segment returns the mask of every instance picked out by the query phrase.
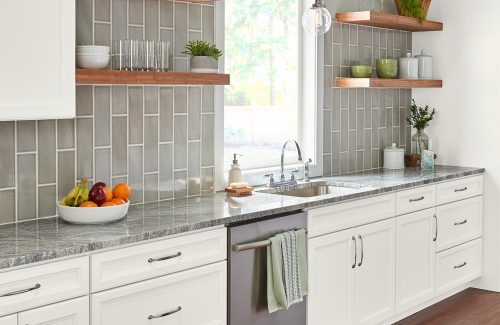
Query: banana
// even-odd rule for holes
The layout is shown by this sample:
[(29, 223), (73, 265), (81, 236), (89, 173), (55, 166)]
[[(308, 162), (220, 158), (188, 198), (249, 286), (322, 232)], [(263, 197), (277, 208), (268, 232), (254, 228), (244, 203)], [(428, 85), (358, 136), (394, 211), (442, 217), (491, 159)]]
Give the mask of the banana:
[(66, 197), (62, 199), (59, 203), (64, 206), (70, 206), (75, 207), (88, 200), (89, 191), (88, 189), (87, 180), (86, 178), (82, 178), (74, 188), (70, 191)]

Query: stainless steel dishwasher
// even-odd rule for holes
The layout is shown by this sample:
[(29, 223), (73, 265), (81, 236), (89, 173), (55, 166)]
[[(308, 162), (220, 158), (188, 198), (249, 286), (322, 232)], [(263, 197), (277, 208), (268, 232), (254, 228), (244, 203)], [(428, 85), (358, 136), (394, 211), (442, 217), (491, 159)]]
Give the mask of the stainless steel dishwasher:
[(229, 325), (306, 325), (306, 301), (293, 305), (288, 309), (269, 314), (267, 307), (266, 274), (266, 264), (268, 239), (276, 234), (290, 230), (305, 229), (307, 225), (306, 213), (297, 212), (286, 215), (279, 215), (272, 219), (236, 225), (229, 228), (228, 238), (229, 250), (228, 282), (229, 287), (228, 298), (228, 315)]

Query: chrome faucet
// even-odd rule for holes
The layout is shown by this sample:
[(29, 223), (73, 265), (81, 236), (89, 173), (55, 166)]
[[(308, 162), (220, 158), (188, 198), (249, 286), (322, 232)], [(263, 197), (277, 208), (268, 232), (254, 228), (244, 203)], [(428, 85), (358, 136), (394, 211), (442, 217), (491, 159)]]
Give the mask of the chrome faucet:
[(284, 152), (286, 147), (288, 143), (295, 143), (298, 155), (298, 161), (302, 161), (301, 149), (297, 141), (293, 140), (288, 140), (290, 141), (285, 142), (282, 148), (281, 155), (281, 172), (280, 179), (277, 183), (274, 179), (273, 174), (267, 174), (263, 176), (268, 179), (266, 186), (269, 187), (275, 187), (282, 186), (293, 185), (297, 184), (296, 178), (294, 174), (298, 172), (298, 168), (291, 171), (290, 178), (291, 179), (287, 180), (284, 174)]
[[(301, 150), (299, 144), (294, 140), (289, 140), (285, 142), (282, 148), (281, 155), (281, 172), (280, 181), (282, 182), (286, 181), (286, 179), (284, 173), (284, 152), (287, 145), (287, 144), (292, 142), (295, 143), (298, 155), (298, 161), (301, 161), (302, 163), (302, 159)], [(296, 179), (294, 178), (290, 180), (293, 181)]]
[(306, 182), (310, 182), (310, 163), (312, 163), (312, 159), (310, 157), (304, 164), (304, 176), (303, 181)]

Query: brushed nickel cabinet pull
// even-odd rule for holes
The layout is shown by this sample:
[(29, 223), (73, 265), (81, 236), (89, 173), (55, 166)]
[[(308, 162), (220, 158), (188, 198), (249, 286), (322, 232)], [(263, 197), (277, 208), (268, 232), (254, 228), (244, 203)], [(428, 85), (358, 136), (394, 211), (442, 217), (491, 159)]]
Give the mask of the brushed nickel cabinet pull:
[(464, 261), (462, 264), (454, 266), (454, 269), (458, 269), (463, 267), (467, 265), (466, 261), (465, 263)]
[(462, 220), (464, 221), (456, 222), (454, 224), (455, 226), (462, 225), (466, 223), (467, 223), (467, 219)]
[(435, 221), (435, 235), (433, 239), (434, 242), (437, 241), (438, 233), (438, 226), (437, 215), (435, 214), (434, 213), (433, 217)]
[(36, 290), (40, 288), (41, 286), (41, 285), (37, 283), (35, 286), (25, 289), (23, 289), (19, 290), (4, 294), (0, 295), (0, 297), (7, 297), (21, 294)]
[(357, 257), (357, 244), (355, 236), (352, 236), (352, 239), (354, 243), (354, 261), (352, 265), (352, 268), (355, 268), (356, 267)]
[(148, 316), (148, 320), (150, 320), (165, 317), (176, 313), (182, 310), (182, 307), (180, 306), (176, 309), (162, 314), (154, 315), (150, 315)]
[(414, 202), (421, 201), (425, 199), (425, 197), (423, 196), (420, 197), (412, 199), (409, 199), (410, 204), (412, 202)]
[(363, 261), (364, 257), (364, 248), (363, 239), (361, 235), (358, 235), (359, 240), (360, 238), (361, 248), (361, 253), (360, 262), (358, 263), (358, 267), (362, 266)]
[(162, 261), (178, 257), (179, 257), (183, 254), (180, 252), (177, 253), (172, 255), (159, 258), (149, 258), (148, 261), (150, 263), (161, 261)]
[(454, 190), (454, 192), (462, 192), (468, 190), (468, 187), (462, 187), (464, 188), (459, 188)]

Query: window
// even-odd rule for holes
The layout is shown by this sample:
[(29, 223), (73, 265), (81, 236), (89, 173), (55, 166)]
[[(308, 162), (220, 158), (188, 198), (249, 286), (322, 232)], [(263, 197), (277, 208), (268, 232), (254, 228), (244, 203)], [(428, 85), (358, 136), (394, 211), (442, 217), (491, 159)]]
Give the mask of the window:
[[(232, 153), (243, 154), (242, 166), (245, 170), (278, 166), (280, 162), (281, 145), (288, 139), (300, 139), (300, 118), (301, 86), (299, 81), (301, 65), (299, 52), (301, 48), (301, 30), (300, 19), (302, 11), (302, 2), (295, 0), (230, 0), (225, 2), (225, 72), (231, 74), (231, 85), (224, 88), (224, 168), (230, 165), (233, 159)], [(287, 154), (287, 163), (297, 163), (297, 154), (291, 150)]]

